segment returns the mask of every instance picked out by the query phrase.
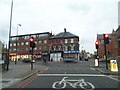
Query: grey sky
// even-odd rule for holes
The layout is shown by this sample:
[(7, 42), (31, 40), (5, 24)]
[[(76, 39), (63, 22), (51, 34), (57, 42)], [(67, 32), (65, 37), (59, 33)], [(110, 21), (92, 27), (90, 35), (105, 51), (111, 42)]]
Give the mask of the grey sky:
[[(97, 33), (111, 33), (113, 28), (115, 31), (118, 26), (118, 1), (120, 0), (13, 0), (14, 1), (13, 10), (12, 29), (12, 35), (16, 35), (17, 31), (17, 24), (21, 24), (23, 26), (19, 27), (19, 34), (28, 34), (46, 32), (51, 32), (51, 30), (54, 34), (58, 34), (59, 32), (63, 32), (65, 27), (69, 32), (70, 32), (79, 36), (80, 40), (80, 50), (82, 46), (86, 51), (93, 52), (94, 52), (95, 48), (95, 44)], [(2, 34), (0, 38), (2, 38), (2, 42), (3, 41), (7, 42), (8, 38), (9, 25), (10, 15), (10, 8), (11, 2), (12, 0), (0, 0), (0, 12), (2, 12), (0, 16), (0, 20), (1, 26), (0, 24), (0, 29), (2, 32)]]

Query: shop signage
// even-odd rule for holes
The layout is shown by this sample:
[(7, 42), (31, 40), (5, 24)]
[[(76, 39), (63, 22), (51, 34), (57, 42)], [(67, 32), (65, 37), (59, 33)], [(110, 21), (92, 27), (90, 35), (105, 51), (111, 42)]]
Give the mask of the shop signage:
[(80, 51), (66, 51), (63, 53), (80, 53)]

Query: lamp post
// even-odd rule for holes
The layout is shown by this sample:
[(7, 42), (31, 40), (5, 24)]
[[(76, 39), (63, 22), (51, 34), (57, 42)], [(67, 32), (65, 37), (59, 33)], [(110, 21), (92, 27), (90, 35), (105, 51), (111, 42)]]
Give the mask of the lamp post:
[[(18, 27), (22, 25), (21, 24), (17, 24), (17, 31), (16, 42), (16, 59), (17, 59), (17, 46), (18, 34)], [(17, 60), (16, 61), (15, 59), (15, 64), (17, 64)]]
[(10, 43), (11, 31), (12, 21), (12, 17), (13, 5), (13, 0), (12, 0), (11, 5), (11, 10), (10, 17), (10, 21), (9, 34), (9, 38), (8, 47), (7, 58), (6, 63), (7, 67), (6, 69), (8, 72), (9, 68), (9, 55), (10, 47)]

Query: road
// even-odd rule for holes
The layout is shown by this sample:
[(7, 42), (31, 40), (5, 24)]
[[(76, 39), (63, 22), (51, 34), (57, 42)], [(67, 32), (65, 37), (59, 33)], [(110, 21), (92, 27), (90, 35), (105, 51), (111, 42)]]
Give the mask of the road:
[[(94, 64), (93, 63), (92, 61), (85, 61), (87, 62), (70, 63), (57, 62), (53, 62), (45, 64), (43, 65), (47, 66), (44, 70), (37, 74), (33, 77), (23, 82), (18, 85), (17, 84), (17, 88), (84, 88), (86, 90), (85, 88), (89, 88), (88, 89), (92, 87), (94, 89), (98, 89), (98, 88), (102, 89), (103, 88), (111, 90), (110, 89), (110, 88), (116, 90), (114, 89), (118, 88), (118, 81), (113, 79), (106, 75), (104, 75), (97, 71), (93, 68), (92, 68), (89, 66)], [(58, 81), (62, 81), (64, 82), (60, 85), (56, 82)], [(88, 82), (89, 85), (85, 86), (84, 82)], [(76, 84), (74, 83), (79, 82)], [(67, 80), (69, 81), (66, 81)], [(62, 85), (64, 86), (61, 86)]]

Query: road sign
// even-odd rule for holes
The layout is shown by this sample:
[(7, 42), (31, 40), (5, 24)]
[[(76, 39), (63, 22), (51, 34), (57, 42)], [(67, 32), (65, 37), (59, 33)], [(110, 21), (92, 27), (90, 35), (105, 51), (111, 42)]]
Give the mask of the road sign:
[(110, 60), (110, 65), (111, 71), (117, 71), (118, 73), (118, 69), (117, 62), (116, 60)]

